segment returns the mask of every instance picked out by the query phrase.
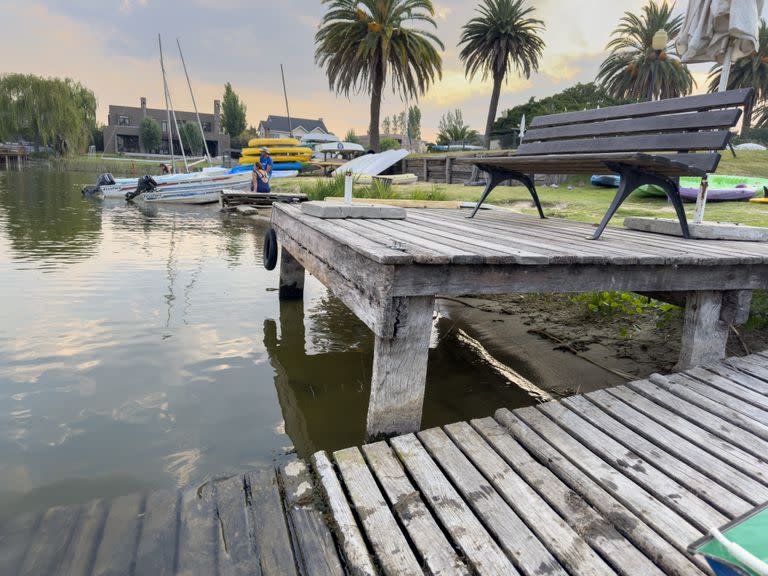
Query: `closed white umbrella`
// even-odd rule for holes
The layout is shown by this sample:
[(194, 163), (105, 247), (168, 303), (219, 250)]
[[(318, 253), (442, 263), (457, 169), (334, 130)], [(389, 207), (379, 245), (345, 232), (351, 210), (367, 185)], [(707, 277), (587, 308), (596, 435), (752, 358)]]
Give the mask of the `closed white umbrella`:
[[(759, 48), (759, 26), (764, 0), (689, 0), (688, 7), (682, 29), (676, 40), (676, 49), (683, 63), (717, 62), (722, 64), (719, 91), (726, 91), (732, 61), (751, 54)], [(697, 202), (693, 223), (702, 223), (706, 201), (706, 186), (702, 186)]]

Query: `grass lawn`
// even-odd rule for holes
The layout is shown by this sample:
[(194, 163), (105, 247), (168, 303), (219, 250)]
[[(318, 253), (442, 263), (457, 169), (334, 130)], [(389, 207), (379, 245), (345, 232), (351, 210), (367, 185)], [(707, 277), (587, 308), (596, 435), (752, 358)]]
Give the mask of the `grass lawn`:
[[(547, 215), (595, 223), (600, 221), (615, 194), (615, 190), (591, 186), (585, 177), (573, 177), (557, 188), (539, 187), (539, 195)], [(471, 201), (477, 201), (484, 188), (430, 183), (419, 183), (414, 185), (393, 187), (387, 191), (380, 191), (386, 197)], [(749, 225), (768, 226), (768, 204), (741, 202), (707, 203), (705, 220), (736, 222)], [(733, 158), (729, 151), (725, 151), (717, 173), (727, 175), (739, 175), (768, 178), (768, 152), (746, 151), (737, 151), (737, 158)], [(673, 207), (663, 198), (643, 197), (633, 194), (623, 205), (611, 222), (612, 226), (620, 226), (626, 216), (675, 217)], [(530, 214), (536, 213), (527, 190), (521, 186), (509, 187), (498, 187), (489, 198), (490, 203)], [(313, 187), (319, 180), (329, 184), (329, 179), (313, 178), (296, 178), (273, 181), (273, 189), (287, 191), (301, 190), (312, 196)], [(356, 191), (367, 197), (377, 197), (377, 191), (356, 186)], [(692, 218), (695, 204), (686, 204), (687, 214)], [(342, 196), (341, 190), (336, 190), (330, 196)]]

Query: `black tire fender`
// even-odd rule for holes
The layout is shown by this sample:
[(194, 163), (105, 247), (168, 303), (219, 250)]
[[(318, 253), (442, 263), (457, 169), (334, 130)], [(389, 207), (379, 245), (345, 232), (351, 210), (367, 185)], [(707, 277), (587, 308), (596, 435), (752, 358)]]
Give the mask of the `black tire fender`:
[(276, 234), (273, 228), (269, 228), (265, 234), (263, 246), (263, 261), (265, 269), (270, 271), (275, 269), (277, 263), (278, 251), (278, 246)]

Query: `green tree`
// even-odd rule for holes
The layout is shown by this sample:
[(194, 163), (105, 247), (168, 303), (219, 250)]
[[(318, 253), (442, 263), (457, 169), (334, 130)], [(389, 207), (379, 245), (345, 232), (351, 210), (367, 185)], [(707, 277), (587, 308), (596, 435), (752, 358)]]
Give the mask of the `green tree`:
[(356, 134), (354, 130), (355, 129), (351, 129), (346, 133), (345, 137), (345, 141), (348, 142), (352, 143), (359, 144), (359, 138)]
[(225, 91), (222, 100), (222, 125), (224, 129), (232, 138), (236, 138), (245, 130), (247, 125), (246, 118), (246, 105), (240, 101), (239, 97), (232, 88), (231, 84), (228, 81), (225, 85)]
[(408, 137), (411, 142), (421, 139), (421, 112), (418, 106), (414, 105), (408, 109)]
[(198, 156), (203, 154), (203, 140), (198, 125), (194, 122), (184, 122), (179, 128), (185, 149), (185, 152), (194, 156)]
[(463, 115), (461, 109), (456, 109), (443, 115), (439, 123), (437, 142), (440, 145), (460, 144), (469, 145), (474, 145), (480, 143), (480, 138), (477, 131), (464, 124)]
[(152, 153), (157, 153), (160, 147), (162, 140), (162, 133), (160, 124), (153, 118), (148, 116), (142, 120), (139, 127), (140, 139), (145, 151)]
[[(738, 59), (732, 63), (727, 85), (728, 90), (754, 87), (754, 95), (752, 101), (745, 108), (742, 124), (741, 135), (746, 136), (752, 125), (753, 112), (758, 105), (758, 126), (766, 128), (765, 102), (768, 97), (768, 25), (765, 20), (761, 20), (759, 32), (759, 41), (758, 50), (752, 54)], [(715, 65), (710, 72), (708, 90), (710, 92), (716, 92), (720, 84), (722, 65)]]
[(415, 98), (424, 93), (441, 76), (442, 60), (437, 48), (443, 49), (443, 44), (435, 34), (420, 27), (424, 25), (436, 28), (432, 0), (322, 0), (328, 7), (316, 36), (315, 61), (326, 70), (331, 89), (348, 96), (352, 92), (364, 92), (370, 95), (370, 147), (377, 151), (380, 146), (379, 122), (383, 91), (388, 79), (394, 91), (402, 96)]
[(674, 52), (674, 40), (680, 32), (683, 21), (683, 15), (672, 17), (673, 6), (668, 5), (666, 1), (660, 4), (653, 1), (643, 7), (640, 16), (626, 11), (605, 49), (611, 52), (601, 65), (596, 79), (613, 97), (638, 100), (646, 99), (656, 58), (652, 45), (653, 34), (663, 28), (669, 36), (669, 43), (666, 49), (661, 52), (653, 93), (653, 97), (664, 98), (678, 97), (690, 94), (694, 85), (694, 80), (687, 66), (682, 64)]
[(395, 150), (401, 148), (400, 142), (396, 139), (386, 137), (380, 140), (380, 151)]
[(493, 86), (486, 124), (484, 146), (489, 149), (491, 132), (497, 114), (501, 87), (513, 68), (526, 79), (534, 72), (538, 71), (539, 63), (545, 44), (539, 34), (544, 28), (543, 22), (530, 16), (536, 10), (531, 6), (526, 6), (525, 0), (484, 0), (476, 10), (479, 14), (463, 26), (459, 44), (461, 48), (460, 57), (465, 66), (465, 73), (471, 81), (480, 72), (484, 80), (491, 78)]
[(386, 116), (381, 123), (381, 125), (383, 133), (387, 135), (392, 133), (392, 123), (389, 117), (390, 116)]
[(96, 124), (96, 99), (93, 92), (71, 79), (45, 78), (33, 75), (17, 74), (0, 75), (0, 131), (7, 137), (17, 137), (34, 141), (38, 150), (40, 146), (53, 146), (61, 154), (85, 151), (92, 140), (92, 132)]

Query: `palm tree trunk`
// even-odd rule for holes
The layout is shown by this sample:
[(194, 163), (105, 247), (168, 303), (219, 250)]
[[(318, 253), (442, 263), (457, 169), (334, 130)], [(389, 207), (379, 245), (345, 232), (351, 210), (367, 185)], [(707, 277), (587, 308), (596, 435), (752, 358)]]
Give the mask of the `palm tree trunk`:
[(751, 124), (752, 116), (754, 105), (754, 96), (746, 105), (745, 107), (740, 136), (745, 137), (749, 134), (748, 133), (751, 128)]
[(486, 125), (484, 140), (484, 147), (490, 150), (490, 145), (491, 133), (496, 117), (499, 102), (501, 87), (503, 79), (503, 74), (494, 74), (493, 88)]
[(380, 145), (380, 134), (379, 129), (380, 115), (384, 78), (383, 70), (379, 66), (375, 76), (372, 80), (372, 86), (370, 110), (369, 143), (369, 148), (379, 153)]

